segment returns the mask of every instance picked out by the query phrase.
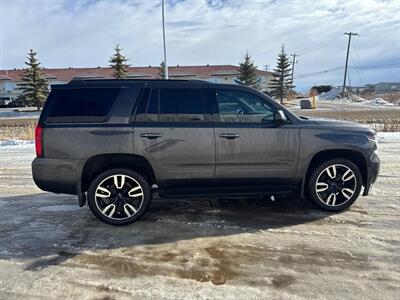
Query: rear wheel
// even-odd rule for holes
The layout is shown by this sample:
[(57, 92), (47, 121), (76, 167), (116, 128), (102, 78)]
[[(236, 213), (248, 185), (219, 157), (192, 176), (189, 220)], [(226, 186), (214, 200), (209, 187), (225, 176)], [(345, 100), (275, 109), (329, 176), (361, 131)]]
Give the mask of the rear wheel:
[(362, 183), (362, 176), (357, 166), (351, 161), (344, 159), (334, 159), (318, 165), (311, 174), (308, 184), (308, 191), (309, 199), (319, 208), (329, 211), (339, 211), (347, 208), (353, 204), (360, 194)]
[(97, 218), (106, 223), (113, 225), (124, 225), (132, 223), (141, 217), (148, 207), (151, 201), (151, 193), (149, 185), (145, 178), (136, 172), (126, 169), (112, 169), (101, 174), (93, 180), (89, 188), (88, 195), (88, 203), (91, 210)]

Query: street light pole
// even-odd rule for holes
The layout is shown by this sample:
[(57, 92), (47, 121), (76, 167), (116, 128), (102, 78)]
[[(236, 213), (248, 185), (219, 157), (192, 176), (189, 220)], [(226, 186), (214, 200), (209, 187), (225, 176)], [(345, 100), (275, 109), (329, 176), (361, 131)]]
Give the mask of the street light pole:
[(164, 61), (165, 75), (165, 79), (169, 79), (168, 70), (167, 58), (166, 45), (165, 25), (165, 14), (164, 10), (165, 10), (164, 0), (162, 0), (162, 19), (163, 35), (163, 39), (164, 57)]

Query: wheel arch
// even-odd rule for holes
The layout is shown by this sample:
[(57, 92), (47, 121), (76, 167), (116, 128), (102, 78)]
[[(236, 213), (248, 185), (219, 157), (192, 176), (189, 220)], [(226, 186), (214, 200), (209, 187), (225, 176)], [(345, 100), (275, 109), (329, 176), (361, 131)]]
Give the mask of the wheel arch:
[(132, 170), (144, 175), (149, 182), (150, 186), (156, 183), (156, 177), (153, 169), (149, 161), (145, 157), (138, 155), (131, 154), (111, 153), (106, 154), (101, 154), (93, 156), (87, 159), (83, 167), (81, 176), (80, 181), (80, 187), (82, 192), (86, 192), (88, 189), (91, 182), (95, 177), (104, 172), (111, 169), (118, 168), (123, 168)]
[(359, 169), (362, 176), (362, 185), (364, 186), (367, 184), (368, 172), (367, 162), (364, 156), (361, 152), (355, 150), (347, 149), (330, 149), (328, 150), (323, 150), (315, 154), (312, 158), (304, 175), (302, 194), (304, 194), (308, 181), (312, 171), (320, 164), (325, 161), (333, 159), (339, 159), (341, 158), (349, 160), (355, 164)]

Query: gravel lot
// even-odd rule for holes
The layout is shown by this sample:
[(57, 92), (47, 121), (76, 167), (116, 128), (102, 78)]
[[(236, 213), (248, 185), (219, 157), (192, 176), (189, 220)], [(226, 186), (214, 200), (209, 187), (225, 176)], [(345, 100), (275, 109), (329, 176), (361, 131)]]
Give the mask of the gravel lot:
[(308, 203), (289, 199), (279, 199), (275, 202), (260, 199), (171, 201), (155, 200), (150, 210), (142, 220), (130, 226), (118, 228), (102, 224), (92, 216), (87, 206), (80, 210), (75, 197), (43, 193), (35, 187), (31, 179), (30, 162), (33, 158), (33, 145), (0, 148), (0, 299), (52, 299), (56, 298), (97, 299), (258, 299), (278, 298), (305, 299), (313, 298), (336, 299), (392, 299), (400, 296), (400, 143), (379, 144), (382, 163), (381, 174), (370, 196), (360, 198), (350, 210), (339, 214), (330, 214), (314, 210)]

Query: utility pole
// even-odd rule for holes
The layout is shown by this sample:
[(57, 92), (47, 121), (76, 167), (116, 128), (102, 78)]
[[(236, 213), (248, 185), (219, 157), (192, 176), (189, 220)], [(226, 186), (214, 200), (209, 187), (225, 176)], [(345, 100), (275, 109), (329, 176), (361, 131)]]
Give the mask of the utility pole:
[(294, 74), (295, 63), (297, 63), (296, 58), (296, 56), (299, 56), (299, 54), (295, 53), (289, 55), (293, 57), (292, 62), (291, 79), (291, 89), (288, 95), (291, 96), (293, 92), (293, 88), (294, 86), (293, 82)]
[(351, 42), (351, 38), (354, 34), (354, 36), (359, 36), (359, 34), (357, 33), (350, 32), (346, 32), (343, 34), (348, 35), (348, 44), (346, 57), (345, 68), (344, 77), (342, 93), (342, 97), (344, 97), (345, 93), (346, 80), (347, 74), (348, 62), (350, 47)]
[(164, 59), (165, 73), (165, 79), (169, 79), (168, 68), (167, 59), (166, 44), (165, 27), (165, 5), (164, 0), (162, 0), (162, 18), (163, 36)]
[(265, 69), (265, 71), (269, 71), (268, 70), (270, 66), (271, 65), (268, 64), (264, 65)]
[(297, 63), (296, 59), (296, 55), (298, 58), (299, 54), (295, 53), (289, 55), (293, 57), (292, 62), (291, 83), (291, 89), (293, 90), (294, 85), (293, 84), (294, 73), (295, 63)]

